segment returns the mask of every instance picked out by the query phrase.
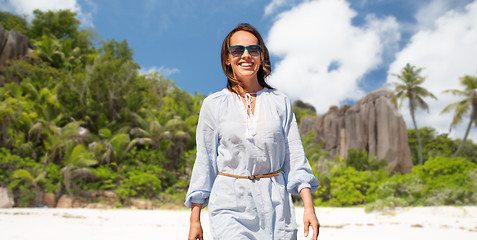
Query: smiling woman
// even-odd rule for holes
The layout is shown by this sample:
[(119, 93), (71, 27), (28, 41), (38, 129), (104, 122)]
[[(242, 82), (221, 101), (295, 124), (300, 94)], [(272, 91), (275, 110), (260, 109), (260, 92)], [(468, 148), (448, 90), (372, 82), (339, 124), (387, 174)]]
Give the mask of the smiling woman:
[(296, 121), (288, 98), (268, 85), (265, 80), (271, 70), (268, 51), (258, 31), (248, 24), (241, 24), (228, 34), (223, 43), (221, 56), (223, 69), (227, 79), (227, 88), (208, 96), (203, 103), (196, 132), (197, 144), (197, 155), (185, 204), (191, 208), (189, 239), (204, 239), (200, 219), (200, 210), (209, 205), (210, 222), (213, 239), (297, 239), (297, 227), (294, 207), (290, 194), (300, 194), (304, 204), (304, 233), (308, 236), (309, 226), (313, 228), (313, 240), (317, 239), (319, 226), (311, 196), (318, 186), (318, 180), (314, 176), (304, 152)]

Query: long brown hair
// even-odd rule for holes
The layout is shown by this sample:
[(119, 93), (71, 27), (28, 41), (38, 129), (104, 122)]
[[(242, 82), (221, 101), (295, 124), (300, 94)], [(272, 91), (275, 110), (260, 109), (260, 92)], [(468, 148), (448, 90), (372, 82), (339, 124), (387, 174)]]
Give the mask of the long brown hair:
[(243, 31), (248, 32), (254, 35), (258, 40), (261, 47), (262, 51), (260, 55), (261, 64), (259, 69), (257, 73), (257, 79), (259, 84), (263, 87), (273, 89), (265, 80), (271, 73), (271, 67), (268, 49), (267, 49), (263, 40), (260, 34), (254, 27), (249, 24), (245, 23), (241, 23), (228, 34), (224, 40), (222, 45), (221, 54), (221, 61), (223, 70), (227, 78), (227, 88), (231, 91), (239, 94), (239, 87), (243, 87), (243, 83), (239, 80), (234, 77), (233, 71), (231, 66), (226, 64), (230, 53), (229, 49), (230, 45), (230, 40), (233, 34), (239, 31)]

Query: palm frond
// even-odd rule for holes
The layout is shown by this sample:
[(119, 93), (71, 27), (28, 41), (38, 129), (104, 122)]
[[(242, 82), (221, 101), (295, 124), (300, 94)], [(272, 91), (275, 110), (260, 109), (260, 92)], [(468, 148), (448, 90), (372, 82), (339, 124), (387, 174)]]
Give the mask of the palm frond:
[(441, 92), (444, 93), (449, 93), (455, 96), (466, 96), (466, 92), (464, 91), (463, 91), (456, 89), (448, 89)]

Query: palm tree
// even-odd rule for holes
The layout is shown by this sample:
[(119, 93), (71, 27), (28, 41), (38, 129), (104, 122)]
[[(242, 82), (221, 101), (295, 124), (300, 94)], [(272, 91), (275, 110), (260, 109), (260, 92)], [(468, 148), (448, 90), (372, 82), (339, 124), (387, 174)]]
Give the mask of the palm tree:
[(49, 63), (54, 67), (60, 67), (62, 58), (61, 55), (61, 45), (60, 41), (53, 36), (50, 37), (46, 35), (43, 35), (40, 40), (34, 42), (33, 44), (35, 48), (32, 52), (33, 52), (33, 54), (37, 56), (44, 61)]
[(79, 178), (88, 178), (95, 179), (97, 175), (94, 175), (89, 167), (98, 163), (94, 157), (93, 153), (88, 150), (83, 144), (78, 144), (73, 148), (68, 150), (65, 155), (64, 162), (65, 166), (61, 170), (63, 177), (64, 184), (67, 192), (70, 192), (72, 188), (77, 192), (83, 195), (88, 196), (88, 192), (83, 191), (73, 183), (73, 180)]
[(135, 145), (139, 144), (140, 145), (149, 145), (153, 149), (160, 150), (161, 144), (160, 146), (161, 141), (166, 138), (166, 132), (161, 124), (156, 120), (154, 120), (141, 127), (132, 128), (129, 132), (131, 136), (135, 136), (132, 142)]
[[(29, 169), (17, 169), (13, 174), (13, 178), (20, 179), (24, 180), (25, 181), (34, 187), (35, 193), (34, 206), (37, 206), (41, 201), (41, 197), (40, 199), (41, 193), (40, 183), (46, 176), (46, 171), (43, 169), (39, 170)], [(25, 195), (29, 191), (21, 191), (20, 195)]]
[(422, 149), (420, 136), (419, 132), (415, 118), (415, 112), (418, 107), (424, 110), (428, 110), (428, 104), (422, 99), (425, 97), (429, 97), (437, 99), (433, 94), (426, 89), (420, 86), (426, 79), (420, 75), (422, 68), (417, 68), (413, 66), (408, 63), (401, 71), (401, 74), (392, 74), (396, 77), (403, 83), (394, 83), (395, 87), (394, 92), (396, 93), (392, 99), (393, 102), (400, 101), (399, 107), (401, 107), (404, 100), (407, 98), (409, 102), (409, 108), (413, 124), (417, 135), (419, 150), (419, 164), (422, 165), (423, 164), (422, 153)]
[(464, 137), (459, 147), (454, 154), (455, 157), (462, 149), (467, 138), (473, 123), (474, 124), (477, 125), (477, 76), (472, 76), (466, 75), (460, 78), (461, 85), (464, 85), (464, 90), (453, 89), (445, 90), (444, 93), (450, 93), (456, 96), (461, 96), (465, 98), (455, 103), (452, 103), (445, 107), (441, 113), (449, 112), (453, 107), (455, 110), (454, 116), (451, 123), (449, 131), (463, 120), (464, 115), (470, 112), (470, 117)]
[(65, 67), (69, 69), (73, 69), (77, 64), (79, 64), (81, 59), (80, 50), (78, 47), (73, 47), (73, 40), (69, 39), (64, 40), (58, 39), (54, 35), (46, 36), (48, 35), (43, 35), (40, 40), (34, 41), (33, 44), (35, 48), (32, 52), (41, 59), (46, 62), (50, 64), (52, 67), (59, 68)]
[(99, 130), (99, 136), (102, 140), (92, 142), (88, 146), (89, 150), (93, 152), (96, 158), (102, 163), (110, 164), (111, 162), (115, 162), (119, 163), (127, 157), (127, 153), (134, 147), (134, 143), (131, 141), (129, 135), (125, 132), (127, 132), (128, 127), (119, 130), (113, 135), (111, 131), (107, 128), (103, 128)]
[(88, 130), (80, 126), (81, 122), (75, 121), (69, 123), (63, 127), (59, 127), (54, 124), (51, 124), (47, 126), (50, 129), (45, 129), (46, 139), (43, 140), (44, 147), (46, 151), (44, 160), (47, 162), (55, 162), (60, 163), (65, 161), (65, 157), (74, 149), (76, 145), (86, 142), (89, 132)]

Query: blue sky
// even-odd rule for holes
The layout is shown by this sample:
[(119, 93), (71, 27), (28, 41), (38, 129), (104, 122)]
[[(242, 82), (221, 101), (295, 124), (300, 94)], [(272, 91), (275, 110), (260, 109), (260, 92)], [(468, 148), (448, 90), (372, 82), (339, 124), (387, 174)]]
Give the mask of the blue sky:
[[(300, 99), (313, 104), (320, 114), (326, 112), (330, 105), (351, 104), (373, 90), (384, 87), (389, 88), (396, 79), (390, 74), (398, 73), (407, 62), (423, 68), (423, 74), (427, 79), (424, 86), (440, 98), (438, 102), (429, 98), (430, 113), (420, 112), (417, 117), (419, 126), (431, 126), (444, 133), (448, 131), (451, 115), (443, 115), (439, 113), (446, 105), (459, 99), (441, 93), (443, 89), (460, 88), (458, 78), (464, 75), (475, 75), (477, 68), (475, 57), (477, 53), (477, 1), (465, 0), (241, 0), (139, 0), (135, 1), (115, 0), (0, 0), (0, 10), (29, 15), (35, 8), (56, 10), (67, 8), (77, 13), (83, 23), (82, 27), (91, 28), (98, 32), (100, 39), (126, 40), (134, 52), (134, 60), (139, 63), (144, 73), (158, 71), (175, 81), (177, 85), (191, 93), (198, 92), (206, 95), (224, 88), (226, 81), (220, 65), (220, 46), (227, 33), (239, 23), (248, 22), (260, 31), (271, 53), (272, 69), (271, 85), (295, 99)], [(462, 137), (467, 118), (452, 134), (455, 137)], [(401, 112), (410, 127), (410, 118), (405, 104)], [(471, 138), (477, 143), (477, 130), (473, 129)]]

